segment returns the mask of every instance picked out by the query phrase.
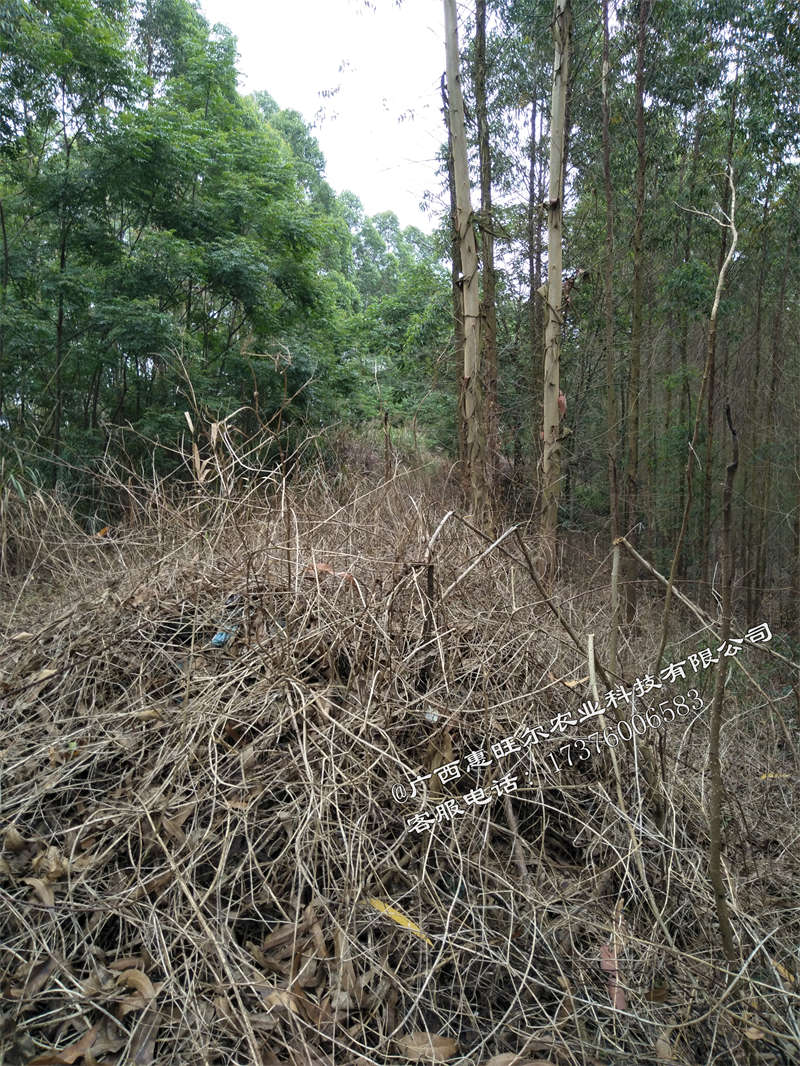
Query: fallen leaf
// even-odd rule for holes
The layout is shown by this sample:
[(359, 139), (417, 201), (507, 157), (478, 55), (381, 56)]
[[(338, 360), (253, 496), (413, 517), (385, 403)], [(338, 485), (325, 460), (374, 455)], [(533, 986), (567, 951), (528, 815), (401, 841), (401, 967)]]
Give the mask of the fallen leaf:
[(51, 973), (57, 966), (56, 961), (51, 955), (46, 961), (33, 967), (23, 987), (12, 987), (8, 993), (9, 997), (16, 999), (36, 995), (45, 985)]
[(58, 1066), (62, 1064), (69, 1066), (77, 1061), (94, 1043), (97, 1035), (98, 1027), (93, 1025), (82, 1038), (75, 1043), (63, 1049), (47, 1052), (30, 1061), (29, 1066)]
[(523, 1055), (515, 1053), (504, 1053), (493, 1057), (481, 1066), (555, 1066), (550, 1060), (537, 1059), (533, 1060), (524, 1058)]
[(69, 873), (69, 863), (65, 856), (61, 854), (56, 847), (50, 846), (35, 856), (31, 863), (34, 873), (43, 875), (46, 881), (55, 881)]
[(158, 1015), (151, 1005), (141, 1016), (131, 1037), (131, 1057), (129, 1061), (138, 1066), (149, 1066), (153, 1062), (156, 1037), (159, 1022)]
[(36, 894), (45, 906), (52, 907), (55, 905), (55, 898), (52, 887), (40, 878), (30, 877), (23, 879), (23, 883), (30, 885), (34, 890)]
[(779, 962), (776, 960), (770, 959), (770, 961), (782, 979), (790, 984), (794, 984), (795, 980), (791, 973)]
[(109, 533), (110, 527), (106, 525), (101, 528), (95, 535), (95, 537), (100, 538), (105, 537)]
[(320, 575), (325, 576), (335, 576), (335, 571), (327, 564), (322, 563), (318, 564), (311, 564), (307, 565), (304, 571), (304, 577), (312, 579), (316, 576)]
[(667, 1000), (670, 991), (669, 986), (663, 985), (654, 985), (644, 994), (644, 998), (651, 1002), (659, 1003)]
[(133, 969), (142, 969), (144, 962), (143, 958), (138, 956), (130, 956), (111, 961), (106, 964), (109, 970), (118, 971)]
[(663, 1031), (657, 1038), (655, 1042), (655, 1052), (657, 1059), (663, 1062), (670, 1063), (674, 1063), (674, 1058), (671, 1043), (668, 1035), (668, 1031)]
[(778, 779), (787, 780), (791, 778), (791, 775), (787, 774), (766, 773), (759, 776), (759, 780)]
[(608, 944), (602, 944), (600, 950), (600, 961), (601, 969), (605, 972), (613, 974), (617, 974), (617, 963), (615, 954), (612, 947)]
[(431, 946), (433, 946), (433, 942), (423, 933), (420, 927), (395, 908), (375, 898), (368, 898), (367, 902), (376, 910), (385, 914), (400, 926), (408, 930)]
[(590, 680), (588, 676), (581, 678), (568, 680), (564, 678), (558, 678), (550, 671), (548, 671), (548, 675), (552, 682), (556, 683), (560, 683), (566, 687), (572, 689), (576, 688)]
[(143, 996), (148, 1001), (155, 998), (156, 991), (149, 977), (141, 970), (134, 968), (130, 968), (118, 974), (117, 981), (118, 984), (133, 988)]
[(606, 943), (600, 946), (600, 961), (601, 969), (608, 974), (608, 982), (609, 994), (614, 1008), (620, 1010), (626, 1010), (626, 1000), (624, 992), (618, 982), (618, 967), (615, 949), (611, 944)]
[(292, 1012), (297, 1013), (297, 1008), (291, 993), (284, 989), (274, 990), (264, 996), (265, 1002), (271, 1007), (286, 1007)]
[(756, 1040), (763, 1039), (765, 1035), (762, 1031), (754, 1027), (748, 1027), (745, 1031), (744, 1035), (750, 1040)]
[(297, 928), (294, 924), (284, 923), (266, 937), (261, 946), (261, 950), (265, 952), (275, 948), (286, 944), (294, 939), (297, 932)]
[(147, 709), (140, 710), (134, 713), (134, 718), (140, 721), (160, 720), (162, 716), (160, 709), (156, 708), (145, 708)]
[(416, 1031), (411, 1034), (397, 1039), (397, 1044), (400, 1051), (405, 1057), (412, 1061), (421, 1061), (444, 1062), (458, 1054), (458, 1043), (453, 1039), (423, 1031)]
[(26, 842), (17, 829), (12, 825), (5, 831), (4, 838), (4, 844), (5, 848), (13, 853), (17, 853), (24, 849)]
[(320, 923), (318, 921), (314, 921), (311, 926), (311, 931), (315, 947), (320, 958), (327, 959), (328, 955), (324, 937)]
[(48, 680), (56, 675), (58, 671), (51, 668), (44, 668), (31, 678), (30, 679), (29, 684), (36, 684)]
[(20, 641), (32, 639), (35, 635), (31, 632), (27, 631), (22, 631), (10, 637), (12, 641)]

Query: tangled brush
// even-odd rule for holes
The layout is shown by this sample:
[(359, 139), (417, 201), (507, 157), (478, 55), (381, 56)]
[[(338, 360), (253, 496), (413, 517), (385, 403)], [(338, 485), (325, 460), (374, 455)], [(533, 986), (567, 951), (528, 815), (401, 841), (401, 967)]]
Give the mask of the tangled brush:
[[(755, 731), (752, 703), (733, 693), (724, 756), (729, 765), (749, 749), (726, 831), (726, 869), (743, 967), (731, 974), (722, 966), (707, 876), (703, 780), (706, 739), (703, 718), (660, 732), (652, 747), (656, 780), (646, 777), (638, 745), (619, 747), (617, 780), (606, 757), (573, 758), (569, 740), (558, 762), (465, 759), (588, 699), (585, 650), (566, 634), (593, 632), (603, 648), (604, 591), (567, 574), (558, 595), (539, 590), (516, 538), (486, 538), (448, 508), (447, 488), (421, 494), (402, 470), (389, 482), (331, 483), (314, 469), (304, 477), (215, 502), (205, 493), (147, 501), (147, 515), (84, 543), (60, 568), (60, 594), (44, 603), (21, 596), (2, 650), (0, 770), (0, 1062), (9, 1063), (274, 1064), (453, 1062), (507, 1066), (518, 1064), (793, 1062), (800, 1053), (798, 997), (797, 813), (791, 787), (796, 769), (777, 729)], [(433, 824), (416, 832), (412, 817), (438, 810)], [(464, 806), (463, 796), (481, 789), (487, 801)]]

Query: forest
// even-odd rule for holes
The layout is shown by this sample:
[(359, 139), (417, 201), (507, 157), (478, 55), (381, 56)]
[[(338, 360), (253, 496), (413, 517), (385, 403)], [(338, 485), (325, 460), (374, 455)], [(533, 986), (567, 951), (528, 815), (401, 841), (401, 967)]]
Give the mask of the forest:
[(370, 216), (355, 191), (333, 188), (313, 125), (272, 85), (242, 94), (236, 36), (190, 0), (0, 0), (0, 909), (0, 1064), (150, 1064), (560, 1066), (792, 1064), (800, 1060), (800, 809), (800, 6), (784, 0), (442, 0), (441, 80), (429, 88), (441, 116), (441, 141), (425, 200), (431, 230), (402, 225), (392, 207)]

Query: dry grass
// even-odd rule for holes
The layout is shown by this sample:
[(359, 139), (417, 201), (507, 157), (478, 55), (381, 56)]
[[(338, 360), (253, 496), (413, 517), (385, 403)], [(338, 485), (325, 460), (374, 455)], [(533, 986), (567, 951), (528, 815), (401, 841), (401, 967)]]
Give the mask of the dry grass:
[[(493, 763), (401, 806), (390, 788), (589, 699), (585, 683), (570, 689), (560, 680), (585, 677), (585, 659), (536, 590), (512, 537), (468, 570), (489, 545), (454, 514), (434, 534), (455, 501), (440, 469), (332, 479), (314, 465), (287, 484), (276, 479), (223, 497), (201, 489), (171, 501), (161, 488), (127, 490), (128, 520), (102, 539), (88, 537), (66, 518), (30, 519), (4, 534), (20, 560), (59, 585), (45, 600), (41, 579), (10, 574), (0, 690), (0, 833), (4, 833), (0, 865), (0, 1063), (382, 1063), (440, 1059), (505, 1066), (517, 1052), (521, 1063), (790, 1063), (800, 1058), (797, 770), (772, 707), (743, 686), (730, 692), (722, 745), (729, 794), (724, 855), (741, 965), (732, 982), (723, 968), (707, 874), (705, 761), (707, 715), (660, 730), (662, 825), (632, 745), (619, 747), (624, 813), (608, 762), (599, 756), (538, 780), (422, 834), (405, 832), (410, 814), (498, 779), (514, 762)], [(604, 645), (608, 597), (587, 578), (600, 559), (571, 561), (556, 597), (573, 630)], [(645, 669), (656, 641), (646, 603), (630, 655)], [(210, 646), (215, 632), (238, 619), (239, 629), (225, 647)], [(436, 1034), (438, 1045), (405, 1041), (414, 1032)], [(702, 633), (685, 634), (685, 651), (706, 645)], [(396, 908), (396, 917), (368, 903), (372, 898)]]

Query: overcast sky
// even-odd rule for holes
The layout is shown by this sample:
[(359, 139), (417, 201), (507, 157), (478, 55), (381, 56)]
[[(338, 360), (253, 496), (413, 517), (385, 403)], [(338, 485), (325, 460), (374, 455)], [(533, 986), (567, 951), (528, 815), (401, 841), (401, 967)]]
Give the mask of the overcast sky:
[[(298, 110), (313, 128), (327, 162), (327, 180), (338, 191), (348, 188), (358, 195), (368, 214), (393, 209), (403, 226), (413, 224), (430, 231), (437, 222), (420, 211), (420, 201), (427, 190), (439, 196), (435, 155), (443, 139), (439, 83), (444, 67), (443, 12), (441, 0), (404, 0), (399, 7), (394, 0), (373, 0), (368, 7), (363, 0), (199, 0), (210, 23), (223, 22), (238, 38), (241, 92), (266, 89), (282, 108)], [(338, 89), (333, 96), (320, 95)]]

